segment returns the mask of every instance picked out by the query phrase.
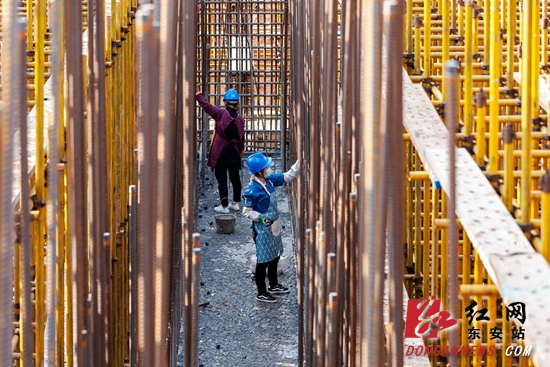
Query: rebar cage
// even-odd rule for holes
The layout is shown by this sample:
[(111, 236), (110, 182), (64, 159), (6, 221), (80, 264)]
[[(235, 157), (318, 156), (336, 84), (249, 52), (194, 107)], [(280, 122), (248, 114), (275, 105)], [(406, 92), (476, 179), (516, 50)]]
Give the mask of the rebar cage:
[[(281, 141), (286, 141), (287, 112), (289, 99), (289, 48), (287, 0), (258, 1), (244, 0), (204, 0), (199, 2), (199, 29), (197, 77), (202, 86), (202, 91), (213, 105), (223, 105), (223, 94), (230, 88), (236, 89), (240, 96), (239, 112), (245, 119), (245, 152), (250, 153), (260, 150), (270, 154), (281, 150)], [(214, 121), (198, 108), (198, 128), (201, 151), (205, 153), (210, 141), (214, 126)], [(203, 130), (208, 132), (203, 135)]]

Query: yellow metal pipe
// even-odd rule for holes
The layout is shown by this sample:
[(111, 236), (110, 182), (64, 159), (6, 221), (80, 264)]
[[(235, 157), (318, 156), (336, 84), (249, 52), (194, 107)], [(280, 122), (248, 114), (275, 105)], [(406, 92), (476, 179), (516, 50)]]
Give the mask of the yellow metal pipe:
[(477, 144), (476, 159), (476, 163), (480, 166), (485, 166), (486, 145), (486, 141), (485, 137), (486, 127), (485, 117), (486, 113), (486, 101), (487, 97), (485, 92), (482, 90), (476, 94), (476, 108), (477, 114), (476, 139)]
[(498, 169), (498, 150), (499, 144), (498, 140), (499, 124), (498, 119), (500, 106), (498, 101), (500, 96), (499, 90), (501, 73), (500, 66), (500, 34), (499, 9), (500, 5), (499, 0), (490, 0), (491, 6), (491, 28), (490, 57), (489, 61), (490, 65), (490, 97), (489, 108), (490, 116), (489, 131), (490, 135), (489, 140), (489, 163), (488, 172), (494, 175)]
[(539, 100), (538, 102), (539, 93), (540, 60), (540, 19), (539, 4), (538, 0), (532, 0), (532, 5), (533, 13), (532, 17), (533, 21), (531, 24), (532, 38), (532, 53), (528, 54), (532, 64), (531, 84), (532, 96), (532, 117), (534, 118), (539, 116)]
[(484, 26), (483, 30), (484, 42), (484, 47), (483, 60), (486, 65), (490, 65), (491, 61), (490, 54), (495, 50), (492, 46), (491, 43), (495, 41), (492, 37), (491, 30), (491, 25), (493, 21), (492, 14), (492, 10), (491, 6), (492, 2), (491, 0), (483, 0), (484, 12)]
[(541, 179), (542, 197), (541, 220), (541, 253), (550, 263), (550, 173), (548, 170), (545, 175)]
[[(430, 179), (429, 175), (427, 171), (410, 171), (408, 175), (409, 182), (410, 181), (421, 180), (428, 180)], [(537, 170), (533, 170), (529, 172), (533, 179), (534, 178), (540, 178), (544, 173), (543, 171)], [(514, 170), (513, 173), (513, 177), (517, 179), (518, 179), (522, 177), (523, 171), (518, 170)], [(500, 175), (504, 175), (505, 174), (504, 170), (500, 170), (496, 172)]]
[[(465, 63), (464, 72), (465, 76), (464, 83), (464, 114), (463, 123), (464, 121), (463, 131), (466, 136), (470, 136), (472, 132), (473, 110), (472, 79), (473, 68), (472, 70), (473, 54), (473, 14), (472, 12), (473, 0), (465, 0), (465, 15), (466, 19), (465, 34)], [(460, 10), (460, 15), (462, 15), (462, 11)]]
[[(521, 159), (522, 174), (521, 177), (520, 203), (521, 211), (521, 223), (527, 225), (530, 220), (530, 214), (531, 202), (530, 198), (531, 178), (531, 140), (532, 118), (532, 109), (533, 104), (532, 91), (528, 83), (522, 83), (521, 94), (522, 92), (521, 129), (523, 134), (521, 140), (521, 145), (523, 153)], [(522, 58), (521, 62), (522, 72), (521, 71), (522, 78), (527, 78), (532, 75), (532, 61), (530, 57), (533, 51), (532, 42), (533, 42), (532, 31), (533, 1), (529, 0), (523, 2), (522, 23)]]
[(435, 222), (439, 213), (439, 195), (440, 191), (433, 187), (431, 196), (432, 200), (432, 217), (431, 227), (432, 233), (432, 242), (431, 246), (432, 250), (431, 275), (431, 295), (437, 295), (439, 287), (438, 288), (439, 259), (438, 255), (439, 251), (438, 236), (438, 230), (436, 227)]
[[(511, 338), (510, 321), (506, 320), (506, 317), (502, 317), (502, 322), (501, 327), (503, 332), (502, 337), (502, 342), (503, 346), (506, 345), (511, 345), (512, 341)], [(512, 367), (512, 356), (506, 356), (506, 353), (501, 353), (501, 363), (502, 367)], [(507, 310), (506, 306), (504, 302), (502, 302), (502, 316), (506, 315)]]
[[(421, 186), (419, 181), (415, 181), (414, 184), (414, 260), (415, 266), (414, 268), (416, 277), (420, 277), (422, 269), (421, 262), (422, 257), (421, 242), (421, 225), (422, 227), (421, 218), (421, 203), (422, 199)], [(418, 169), (421, 167), (421, 163), (419, 155), (415, 153), (414, 162), (414, 167)], [(418, 296), (418, 291), (415, 290), (415, 296)]]
[[(483, 274), (482, 263), (478, 254), (474, 249), (474, 285), (476, 286), (483, 285)], [(483, 299), (481, 294), (477, 293), (478, 294), (474, 294), (474, 300), (477, 304), (477, 308), (482, 308), (483, 303)], [(481, 367), (481, 357), (479, 353), (476, 353), (473, 359), (473, 367)], [(473, 327), (479, 330), (480, 334), (481, 334), (482, 325), (481, 322), (474, 318)], [(474, 345), (478, 347), (478, 351), (481, 344), (481, 339), (474, 339)]]
[(422, 23), (418, 15), (415, 15), (414, 22), (415, 44), (415, 69), (414, 71), (416, 75), (421, 75), (421, 68), (420, 64), (421, 56), (420, 49), (421, 45), (420, 36), (420, 28), (422, 25)]
[[(426, 32), (424, 40), (424, 56), (423, 71), (423, 75), (426, 79), (431, 76), (431, 68), (430, 64), (431, 62), (430, 49), (431, 45), (430, 32)], [(425, 29), (430, 30), (431, 28), (431, 19), (430, 15), (431, 13), (431, 9), (430, 0), (424, 0), (424, 25)]]
[[(462, 279), (458, 279), (463, 283), (459, 285), (460, 294), (463, 286), (469, 286), (470, 281), (471, 263), (470, 257), (471, 255), (471, 243), (465, 231), (462, 232), (464, 237), (462, 245)], [(461, 343), (463, 345), (469, 345), (468, 336), (468, 324), (464, 322), (465, 318), (465, 310), (469, 305), (469, 297), (462, 297), (462, 315), (461, 330), (462, 334)], [(461, 366), (468, 367), (470, 361), (469, 357), (464, 356), (460, 358)]]
[[(406, 13), (406, 45), (407, 53), (409, 54), (413, 53), (412, 35), (413, 31), (413, 4), (411, 1), (407, 1), (406, 3), (407, 8)], [(415, 33), (416, 35), (416, 30)]]
[(423, 231), (422, 260), (422, 275), (424, 280), (423, 283), (423, 297), (429, 296), (429, 290), (430, 282), (428, 281), (429, 277), (430, 269), (429, 270), (430, 262), (430, 221), (431, 207), (430, 209), (431, 201), (431, 193), (430, 195), (431, 181), (424, 181), (423, 184)]
[[(489, 82), (490, 80), (490, 76), (488, 75), (473, 75), (472, 78), (473, 82)], [(413, 83), (420, 83), (423, 76), (417, 76), (411, 75), (410, 78)], [(431, 75), (433, 76), (429, 76), (434, 80), (432, 81), (440, 82), (443, 80), (443, 76), (439, 75)], [(460, 78), (461, 82), (465, 79), (463, 75), (461, 75)], [(450, 56), (462, 56), (451, 53), (450, 52)], [(433, 57), (441, 57), (441, 53), (435, 56), (432, 54)]]
[(481, 284), (464, 284), (460, 285), (460, 293), (463, 297), (476, 296), (498, 296), (499, 294), (497, 287), (493, 284)]
[(513, 206), (514, 188), (515, 181), (513, 176), (514, 164), (514, 153), (513, 149), (514, 133), (512, 124), (508, 124), (505, 128), (503, 133), (504, 137), (504, 169), (504, 186), (503, 199), (504, 203), (508, 210), (512, 210)]
[[(450, 42), (449, 37), (450, 37), (449, 16), (449, 1), (454, 4), (454, 1), (450, 0), (442, 0), (442, 8), (441, 10), (443, 22), (442, 31), (443, 29), (442, 49), (441, 62), (444, 63), (449, 59), (450, 46)], [(442, 79), (442, 88), (441, 90), (444, 97), (446, 92), (445, 89), (445, 84)], [(452, 22), (452, 26), (454, 27), (454, 17)], [(453, 18), (454, 14), (453, 12)]]
[[(488, 350), (496, 348), (496, 340), (491, 338), (491, 331), (496, 325), (496, 316), (497, 318), (496, 309), (496, 298), (499, 294), (490, 294), (488, 298), (487, 305), (490, 320), (488, 322), (487, 327), (487, 331), (486, 335)], [(496, 367), (497, 358), (496, 357), (496, 353), (487, 353), (485, 367)], [(488, 284), (492, 285), (491, 277), (488, 277)]]
[[(442, 309), (448, 310), (447, 290), (448, 268), (447, 261), (441, 261), (440, 265), (441, 267), (441, 272), (440, 291), (439, 296), (441, 300)], [(448, 258), (448, 232), (445, 228), (441, 228), (441, 244), (440, 248), (441, 258), (444, 259)], [(442, 190), (440, 190), (441, 194), (441, 198), (440, 202), (441, 206), (441, 218), (447, 218), (447, 197), (446, 193)], [(441, 342), (440, 345), (444, 348), (447, 344), (447, 333), (442, 333), (440, 338)]]
[[(501, 106), (515, 106), (518, 102), (517, 100), (513, 99), (499, 99), (497, 103)], [(434, 96), (438, 99), (432, 101), (433, 106), (437, 106), (443, 101), (437, 97), (434, 92)], [(464, 99), (459, 101), (459, 105), (461, 106), (465, 106), (469, 103), (467, 99)], [(470, 135), (465, 132), (463, 134), (466, 136)], [(470, 102), (469, 104), (471, 105), (474, 103)], [(463, 90), (466, 92), (467, 88)], [(489, 103), (490, 105), (490, 101), (488, 101)], [(471, 118), (473, 119), (473, 115)], [(490, 122), (490, 118), (489, 116), (489, 120)], [(472, 89), (469, 90), (472, 91)], [(434, 89), (433, 87), (432, 90)], [(468, 93), (471, 94), (473, 93)], [(499, 118), (501, 117), (500, 115)]]
[[(521, 122), (521, 116), (513, 115), (512, 116), (508, 115), (500, 115), (498, 118), (499, 123), (512, 122), (517, 123)], [(532, 132), (532, 138), (535, 139), (544, 139), (544, 135), (548, 134), (546, 132)], [(546, 121), (548, 116), (544, 115), (540, 115), (542, 121)], [(486, 116), (484, 121), (489, 122), (490, 121), (490, 117)], [(520, 131), (515, 134), (519, 137), (522, 135)], [(477, 121), (477, 117), (474, 117), (474, 121)], [(489, 136), (487, 132), (486, 134), (487, 138)], [(499, 137), (501, 137), (501, 133), (499, 133)]]
[[(449, 224), (449, 219), (447, 218), (438, 218), (433, 221), (433, 225), (437, 228), (448, 228)], [(457, 218), (456, 223), (457, 221), (457, 228), (459, 229), (463, 229), (460, 219)]]
[[(36, 11), (35, 33), (36, 37), (35, 58), (35, 66), (36, 76), (35, 83), (36, 133), (36, 145), (35, 149), (36, 155), (35, 177), (36, 183), (36, 195), (38, 202), (46, 203), (45, 178), (44, 145), (44, 64), (44, 35), (46, 32), (46, 0), (37, 0)], [(35, 313), (37, 327), (35, 334), (35, 342), (36, 364), (42, 366), (44, 355), (45, 299), (45, 285), (44, 252), (41, 250), (44, 245), (44, 235), (46, 232), (46, 205), (39, 207), (40, 214), (38, 223), (37, 250), (35, 253), (36, 277), (37, 283), (35, 292), (36, 308)]]
[[(550, 158), (550, 150), (544, 150), (536, 149), (538, 150), (533, 150), (531, 151), (532, 157), (536, 158), (540, 158), (542, 157), (546, 158)], [(513, 157), (516, 158), (521, 157), (522, 153), (522, 150), (513, 150), (512, 153), (513, 153)], [(499, 150), (498, 153), (501, 157), (506, 155), (506, 149), (504, 150)]]
[[(457, 2), (458, 18), (458, 34), (459, 36), (463, 36), (464, 34), (464, 9), (463, 11), (464, 6), (460, 4), (462, 3), (461, 2)], [(466, 1), (462, 2), (464, 3), (468, 2)]]
[(541, 65), (545, 65), (548, 64), (548, 28), (549, 24), (547, 16), (548, 10), (547, 8), (548, 2), (547, 0), (542, 0), (542, 14), (541, 23), (542, 33), (540, 45), (541, 45)]

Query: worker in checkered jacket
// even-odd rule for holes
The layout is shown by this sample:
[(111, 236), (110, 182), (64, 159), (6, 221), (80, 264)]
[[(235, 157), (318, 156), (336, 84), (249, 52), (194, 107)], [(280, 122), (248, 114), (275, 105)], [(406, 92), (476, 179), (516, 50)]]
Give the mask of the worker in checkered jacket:
[[(265, 157), (262, 153), (258, 152), (251, 155), (247, 160), (248, 169), (252, 175), (250, 182), (243, 196), (243, 214), (252, 221), (252, 230), (257, 252), (256, 283), (258, 289), (257, 300), (265, 302), (274, 302), (278, 301), (271, 294), (289, 293), (288, 288), (278, 283), (277, 274), (278, 263), (283, 251), (283, 247), (281, 235), (281, 225), (278, 213), (275, 187), (280, 186), (295, 179), (299, 171), (299, 163), (295, 163), (290, 170), (284, 173), (276, 173), (270, 174), (270, 166), (272, 162), (272, 158)], [(265, 284), (266, 270), (269, 282), (269, 288)]]

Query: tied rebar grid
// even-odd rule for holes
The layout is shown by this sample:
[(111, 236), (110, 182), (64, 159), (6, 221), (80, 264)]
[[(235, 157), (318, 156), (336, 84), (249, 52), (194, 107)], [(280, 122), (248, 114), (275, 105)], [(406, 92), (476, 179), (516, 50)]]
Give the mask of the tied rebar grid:
[[(202, 90), (205, 96), (215, 105), (223, 105), (223, 94), (232, 87), (240, 94), (239, 113), (245, 118), (245, 152), (252, 153), (259, 150), (275, 154), (284, 150), (285, 144), (281, 144), (281, 138), (288, 139), (286, 134), (289, 119), (288, 106), (290, 94), (289, 76), (290, 72), (289, 34), (287, 30), (288, 18), (288, 9), (287, 0), (275, 0), (263, 2), (247, 1), (231, 2), (224, 0), (204, 0), (200, 2), (198, 55), (200, 60), (197, 81), (203, 83)], [(197, 124), (202, 136), (201, 142), (204, 162), (208, 141), (213, 130), (214, 121), (199, 110)]]

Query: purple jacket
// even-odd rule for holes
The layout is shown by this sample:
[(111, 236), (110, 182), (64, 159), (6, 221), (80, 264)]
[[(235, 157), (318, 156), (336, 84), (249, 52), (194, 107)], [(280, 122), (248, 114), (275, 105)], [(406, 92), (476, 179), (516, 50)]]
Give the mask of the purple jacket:
[[(234, 119), (229, 114), (225, 109), (214, 106), (209, 103), (202, 93), (196, 94), (196, 98), (199, 104), (215, 121), (215, 128), (209, 155), (206, 164), (213, 171), (220, 156), (227, 144), (232, 144), (236, 151), (240, 153), (244, 151), (244, 128), (245, 124), (244, 119), (240, 114)], [(237, 127), (239, 137), (229, 141), (225, 136), (224, 132), (228, 126), (233, 120), (234, 120)]]

